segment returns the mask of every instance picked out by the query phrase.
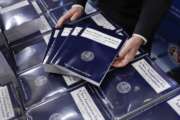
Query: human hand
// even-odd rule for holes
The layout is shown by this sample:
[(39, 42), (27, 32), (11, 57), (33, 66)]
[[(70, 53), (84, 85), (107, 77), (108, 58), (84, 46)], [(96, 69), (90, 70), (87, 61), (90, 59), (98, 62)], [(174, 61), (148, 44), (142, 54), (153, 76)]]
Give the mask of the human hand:
[(115, 60), (112, 66), (118, 68), (124, 67), (133, 60), (136, 55), (136, 54), (138, 51), (140, 47), (143, 43), (144, 42), (143, 39), (139, 38), (141, 37), (134, 36), (132, 37), (128, 40), (127, 40), (122, 48), (119, 53), (119, 55)]
[(63, 24), (68, 20), (73, 21), (79, 18), (83, 13), (83, 11), (84, 11), (82, 6), (78, 5), (73, 5), (71, 9), (66, 12), (62, 17), (60, 17), (56, 25), (56, 28), (61, 27), (62, 27)]

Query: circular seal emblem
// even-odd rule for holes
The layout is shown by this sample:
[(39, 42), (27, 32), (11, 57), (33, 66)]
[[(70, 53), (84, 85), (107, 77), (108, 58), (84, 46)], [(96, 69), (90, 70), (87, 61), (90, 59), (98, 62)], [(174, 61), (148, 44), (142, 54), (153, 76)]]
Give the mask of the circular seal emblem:
[(49, 120), (61, 120), (62, 116), (62, 115), (58, 113), (56, 113), (52, 114), (49, 118)]
[(86, 51), (82, 52), (81, 56), (81, 60), (86, 61), (84, 62), (89, 62), (93, 60), (94, 60), (95, 56), (93, 52), (89, 51)]
[(123, 82), (118, 83), (116, 87), (117, 91), (120, 93), (125, 94), (130, 92), (132, 88), (131, 89), (131, 85), (127, 82), (123, 81)]
[(36, 87), (42, 86), (46, 84), (48, 80), (45, 76), (38, 76), (40, 77), (36, 77), (38, 78), (34, 81), (36, 86), (38, 86)]

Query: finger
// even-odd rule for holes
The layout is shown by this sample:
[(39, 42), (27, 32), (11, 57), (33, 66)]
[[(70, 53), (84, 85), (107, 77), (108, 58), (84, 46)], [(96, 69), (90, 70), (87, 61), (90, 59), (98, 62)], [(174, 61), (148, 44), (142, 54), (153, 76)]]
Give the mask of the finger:
[(113, 63), (113, 67), (118, 67), (119, 68), (127, 66), (130, 62), (134, 59), (135, 55), (136, 52), (133, 50), (130, 51), (125, 55), (123, 59), (118, 59)]
[(123, 58), (125, 59), (118, 61), (118, 60), (114, 62), (112, 66), (118, 68), (120, 68), (126, 66), (128, 63), (127, 59)]
[(67, 14), (66, 14), (59, 19), (56, 25), (56, 27), (62, 27), (62, 26), (66, 20), (68, 20), (71, 16), (71, 14), (69, 13)]
[(121, 61), (124, 59), (125, 55), (123, 56), (117, 56), (114, 61), (112, 65), (114, 67), (116, 67), (119, 63)]
[(135, 55), (136, 51), (135, 53), (133, 50), (129, 51), (128, 53), (124, 58), (117, 66), (120, 67), (125, 67), (126, 66), (134, 59)]
[(112, 65), (114, 67), (118, 67), (121, 61), (123, 61), (124, 58), (119, 57), (115, 59)]
[(122, 48), (119, 53), (119, 57), (122, 58), (127, 54), (129, 50), (129, 49), (127, 41)]
[(56, 25), (56, 27), (61, 27), (64, 23), (66, 21), (71, 18), (71, 17), (73, 13), (71, 9), (70, 11), (69, 11), (59, 19)]
[(72, 21), (73, 21), (79, 18), (79, 17), (82, 15), (78, 12), (74, 13), (73, 16), (69, 19)]
[(125, 67), (129, 62), (129, 60), (125, 58), (124, 59), (120, 61), (116, 61), (113, 65), (113, 67), (120, 68)]

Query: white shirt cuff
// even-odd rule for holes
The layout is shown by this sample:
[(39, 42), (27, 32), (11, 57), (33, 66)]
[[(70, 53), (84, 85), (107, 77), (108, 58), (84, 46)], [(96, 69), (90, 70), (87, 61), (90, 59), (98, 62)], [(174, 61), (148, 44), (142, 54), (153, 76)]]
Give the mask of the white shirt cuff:
[(71, 8), (75, 7), (79, 7), (83, 9), (85, 8), (81, 5), (79, 4), (75, 4), (71, 6), (73, 7)]
[(147, 42), (147, 40), (144, 36), (134, 33), (132, 36), (138, 37), (142, 39), (144, 41), (143, 45), (145, 45)]

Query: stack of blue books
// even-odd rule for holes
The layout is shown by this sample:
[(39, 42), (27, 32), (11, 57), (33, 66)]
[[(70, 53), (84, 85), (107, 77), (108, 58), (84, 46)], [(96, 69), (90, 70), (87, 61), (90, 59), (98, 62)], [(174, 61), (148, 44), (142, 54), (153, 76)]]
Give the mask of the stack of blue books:
[[(179, 91), (174, 97), (174, 91), (180, 89), (177, 83), (162, 72), (157, 65), (152, 62), (146, 55), (142, 56), (143, 52), (137, 55), (136, 60), (124, 68), (111, 68), (111, 64), (116, 57), (124, 42), (128, 37), (127, 33), (121, 28), (110, 22), (89, 2), (86, 6), (86, 14), (79, 20), (72, 22), (68, 22), (61, 28), (53, 28), (50, 39), (45, 44), (44, 32), (50, 31), (51, 28), (64, 13), (70, 9), (74, 2), (71, 0), (5, 0), (0, 2), (1, 16), (1, 23), (3, 31), (15, 58), (15, 64), (12, 63), (13, 59), (10, 53), (6, 54), (10, 49), (6, 45), (4, 36), (0, 32), (0, 65), (3, 69), (0, 69), (0, 119), (10, 120), (19, 119), (24, 112), (26, 119), (33, 120), (122, 120), (126, 119), (129, 120), (158, 120), (162, 119), (167, 120), (178, 120), (180, 115), (179, 102)], [(41, 29), (34, 27), (40, 20), (45, 27)], [(37, 4), (43, 12), (44, 11), (48, 12), (40, 16), (38, 10)], [(15, 66), (16, 63), (16, 73), (11, 69), (10, 65)], [(53, 23), (51, 27), (48, 24), (51, 20)], [(47, 21), (44, 16), (52, 18)], [(168, 44), (162, 46), (167, 50)], [(175, 27), (169, 22), (168, 26)], [(160, 54), (164, 52), (157, 49)], [(36, 6), (33, 4), (37, 2)], [(20, 95), (20, 101), (18, 95)]]
[(42, 102), (33, 107), (29, 108), (26, 113), (27, 119), (36, 120), (110, 120), (114, 119), (109, 115), (107, 110), (102, 104), (100, 100), (96, 94), (94, 94), (94, 92), (88, 84), (86, 84), (82, 86), (74, 89), (62, 95), (52, 98), (45, 102)]
[(104, 102), (108, 107), (112, 116), (117, 119), (119, 118), (123, 119), (127, 117), (128, 115), (133, 114), (134, 114), (134, 112), (138, 110), (140, 111), (143, 106), (150, 104), (152, 105), (156, 99), (160, 99), (163, 100), (165, 95), (174, 90), (178, 88), (179, 84), (172, 79), (168, 77), (165, 73), (160, 70), (158, 66), (151, 61), (148, 57), (143, 57), (124, 68), (114, 69), (108, 72), (108, 73), (101, 85), (98, 91), (102, 94), (102, 101), (105, 100)]
[(33, 7), (29, 2), (25, 0), (25, 1), (20, 2), (17, 6), (17, 4), (3, 8), (2, 10), (1, 8), (1, 19), (3, 30), (7, 38), (9, 43), (14, 41), (20, 38), (30, 34), (35, 31), (36, 31), (37, 27), (31, 27), (36, 23), (35, 21), (38, 17), (38, 15)]
[(137, 116), (131, 119), (132, 120), (162, 120), (160, 119), (167, 120), (179, 120), (180, 118), (180, 91), (177, 91), (176, 95), (173, 97), (172, 97), (166, 101), (163, 102), (157, 105), (156, 105), (151, 108), (144, 111), (145, 112), (140, 112)]
[(99, 86), (110, 68), (113, 61), (116, 57), (119, 51), (127, 37), (124, 31), (121, 32), (121, 34), (117, 34), (115, 30), (109, 30), (97, 25), (93, 20), (92, 18), (88, 17), (86, 18), (81, 20), (77, 22), (67, 25), (60, 29), (54, 29), (49, 42), (48, 45), (44, 61), (44, 64), (51, 64), (61, 70), (65, 73), (71, 74), (77, 77), (79, 77), (95, 85)]
[(42, 64), (41, 64), (37, 66), (35, 66), (25, 71), (20, 74), (19, 73), (18, 79), (21, 89), (21, 93), (23, 104), (26, 109), (33, 106), (38, 103), (45, 101), (47, 101), (48, 98), (52, 98), (54, 96), (58, 94), (63, 94), (63, 93), (68, 91), (74, 87), (82, 84), (79, 84), (84, 82), (81, 79), (69, 76), (64, 76), (55, 74), (47, 73), (44, 68)]
[(12, 43), (11, 46), (11, 51), (13, 52), (13, 56), (15, 60), (16, 66), (16, 72), (18, 73), (30, 68), (39, 64), (42, 63), (43, 57), (44, 57), (47, 46), (46, 42), (45, 41), (44, 34), (43, 36), (40, 32), (36, 32), (36, 33), (30, 35), (18, 40), (18, 41)]
[[(4, 85), (8, 83), (9, 82), (11, 82), (16, 79), (14, 72), (11, 68), (8, 62), (7, 62), (5, 57), (1, 51), (0, 52), (0, 67), (1, 65), (0, 74), (0, 85)], [(7, 56), (7, 53), (6, 54)]]
[[(45, 120), (58, 119), (83, 120), (89, 119), (96, 120), (117, 120), (115, 119), (124, 120), (124, 119), (131, 120), (146, 120), (148, 118), (153, 118), (152, 120), (160, 120), (160, 115), (156, 114), (152, 116), (153, 111), (163, 114), (159, 108), (155, 108), (154, 106), (162, 106), (161, 103), (164, 104), (168, 100), (174, 96), (177, 91), (179, 91), (179, 85), (173, 80), (167, 76), (147, 57), (142, 57), (125, 68), (119, 69), (114, 69), (108, 72), (105, 78), (100, 87), (97, 87), (90, 84), (77, 79), (77, 81), (72, 77), (52, 74), (45, 72), (42, 66), (36, 67), (26, 72), (21, 74), (21, 86), (23, 86), (25, 95), (27, 98), (25, 102), (26, 105), (30, 104), (29, 105), (26, 110), (26, 115), (28, 119), (38, 120), (41, 119)], [(165, 112), (170, 112), (169, 116), (167, 120), (171, 118), (176, 118), (175, 120), (179, 118), (178, 114), (179, 112), (177, 108), (178, 104), (175, 105), (175, 100), (178, 103), (179, 98), (175, 98), (168, 102), (172, 107), (174, 109), (170, 109), (170, 106), (165, 105), (167, 109), (161, 110)], [(74, 83), (69, 86), (67, 81), (70, 81), (67, 79), (74, 79), (74, 80), (69, 83)], [(146, 114), (141, 114), (141, 111), (151, 110), (144, 113)]]
[[(19, 2), (15, 4), (9, 4), (11, 5), (3, 8), (2, 7), (0, 14), (2, 29), (8, 41), (8, 43), (11, 43), (29, 35), (38, 31), (42, 32), (43, 33), (51, 30), (51, 28), (45, 17), (42, 15), (40, 16), (35, 8), (29, 1), (25, 0), (21, 1), (21, 2), (18, 0)], [(11, 0), (13, 3), (18, 1), (15, 0)], [(4, 1), (4, 3), (8, 3), (8, 1)]]

